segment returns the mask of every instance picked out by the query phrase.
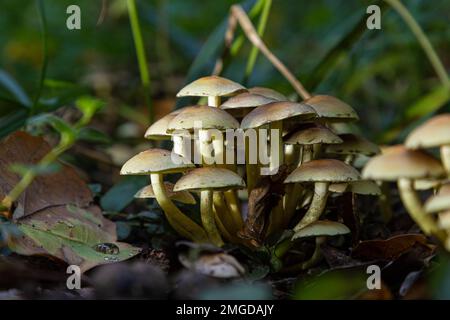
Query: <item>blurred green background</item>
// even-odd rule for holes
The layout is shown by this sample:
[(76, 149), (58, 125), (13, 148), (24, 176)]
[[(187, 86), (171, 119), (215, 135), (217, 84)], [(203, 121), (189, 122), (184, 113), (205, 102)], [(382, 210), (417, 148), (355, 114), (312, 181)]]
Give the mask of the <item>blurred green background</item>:
[[(366, 10), (368, 5), (382, 2), (355, 0), (323, 0), (317, 1), (275, 0), (272, 4), (264, 39), (268, 46), (311, 91), (337, 96), (356, 108), (361, 117), (360, 129), (367, 137), (385, 143), (400, 141), (403, 129), (417, 120), (421, 121), (437, 108), (449, 108), (447, 93), (442, 90), (439, 80), (417, 41), (398, 14), (392, 8), (384, 11), (381, 30), (369, 30), (357, 25), (361, 18), (368, 17)], [(110, 102), (107, 112), (112, 116), (112, 124), (135, 119), (144, 127), (148, 125), (138, 112), (145, 111), (134, 45), (125, 0), (111, 0), (103, 1), (43, 0), (47, 25), (47, 68), (44, 85), (39, 103), (43, 109), (54, 109), (70, 101), (70, 97), (82, 91), (90, 91)], [(175, 104), (174, 97), (183, 84), (196, 57), (203, 51), (195, 76), (206, 75), (211, 72), (223, 35), (226, 17), (230, 6), (238, 1), (152, 0), (137, 0), (137, 6), (150, 70), (152, 99), (157, 117), (167, 112)], [(28, 0), (6, 0), (0, 2), (0, 97), (1, 135), (8, 133), (8, 126), (17, 119), (15, 127), (20, 126), (22, 119), (16, 91), (22, 88), (31, 101), (36, 97), (43, 60), (43, 34), (37, 2)], [(450, 32), (449, 23), (450, 1), (407, 0), (405, 4), (425, 31), (447, 69), (450, 62)], [(247, 84), (273, 87), (287, 95), (294, 93), (292, 88), (263, 56), (259, 55), (255, 69)], [(238, 81), (242, 79), (251, 45), (247, 41), (224, 71), (224, 75)], [(81, 30), (67, 30), (66, 25), (66, 7), (75, 3), (81, 7)], [(323, 65), (324, 58), (337, 46), (337, 55), (330, 65)], [(256, 1), (248, 0), (243, 4), (249, 9)], [(357, 36), (341, 42), (353, 32)], [(98, 21), (104, 5), (103, 20)], [(19, 88), (14, 88), (13, 79)]]

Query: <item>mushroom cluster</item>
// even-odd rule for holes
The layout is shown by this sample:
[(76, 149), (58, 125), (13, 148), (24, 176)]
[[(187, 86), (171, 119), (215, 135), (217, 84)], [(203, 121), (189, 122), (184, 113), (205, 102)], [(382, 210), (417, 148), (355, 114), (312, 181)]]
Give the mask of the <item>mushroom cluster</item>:
[[(404, 145), (398, 145), (385, 148), (381, 154), (371, 159), (363, 169), (363, 177), (375, 180), (397, 182), (402, 202), (412, 218), (425, 234), (435, 237), (445, 245), (446, 249), (450, 251), (450, 185), (449, 181), (450, 175), (450, 114), (442, 114), (433, 117), (412, 131), (407, 137)], [(426, 189), (433, 189), (434, 193), (423, 205), (419, 192)], [(440, 161), (425, 150), (438, 148), (440, 152)]]
[[(338, 196), (346, 192), (375, 195), (381, 192), (374, 182), (363, 180), (354, 163), (380, 153), (378, 146), (364, 138), (340, 129), (348, 127), (347, 123), (358, 120), (358, 115), (349, 105), (334, 97), (325, 95), (314, 95), (301, 102), (290, 101), (283, 95), (269, 88), (256, 87), (247, 89), (235, 82), (218, 76), (209, 76), (198, 79), (182, 89), (176, 96), (207, 97), (207, 105), (189, 106), (172, 112), (151, 125), (145, 133), (146, 138), (154, 140), (173, 140), (173, 150), (151, 149), (143, 152), (128, 160), (122, 168), (121, 174), (150, 175), (151, 184), (138, 192), (136, 197), (155, 198), (164, 212), (169, 223), (181, 236), (195, 242), (208, 242), (220, 247), (227, 242), (252, 247), (262, 245), (269, 236), (279, 236), (286, 230), (293, 230), (289, 241), (294, 242), (313, 235), (317, 236), (317, 248), (311, 259), (315, 261), (326, 235), (340, 235), (350, 231), (337, 221), (321, 220), (327, 213), (327, 200), (331, 194)], [(281, 191), (273, 202), (263, 201), (251, 206), (245, 203), (257, 198), (272, 180), (266, 178), (282, 174), (279, 184)], [(191, 194), (199, 194), (201, 221), (196, 221), (182, 212), (172, 201), (192, 204), (196, 201)], [(250, 239), (241, 232), (255, 219), (259, 219), (259, 238)], [(165, 174), (183, 174), (175, 184), (163, 181)], [(247, 212), (246, 208), (258, 206), (263, 207), (263, 216), (255, 217), (255, 212)]]

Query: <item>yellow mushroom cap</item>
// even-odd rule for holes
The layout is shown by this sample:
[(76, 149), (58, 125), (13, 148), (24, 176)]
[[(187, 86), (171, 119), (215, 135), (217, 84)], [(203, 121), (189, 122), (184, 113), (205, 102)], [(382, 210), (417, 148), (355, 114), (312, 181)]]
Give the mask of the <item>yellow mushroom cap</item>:
[(361, 179), (360, 175), (356, 169), (341, 161), (333, 159), (321, 159), (319, 160), (314, 160), (302, 164), (298, 167), (285, 179), (284, 183), (313, 182), (347, 182)]
[(405, 143), (406, 147), (413, 149), (424, 148), (430, 148), (437, 147), (445, 145), (450, 145), (450, 114), (443, 114), (434, 117), (427, 121), (423, 124), (411, 132), (408, 136)]
[(436, 195), (431, 196), (426, 202), (424, 207), (426, 212), (431, 213), (450, 210), (450, 184), (443, 186)]
[(344, 102), (332, 96), (326, 95), (316, 95), (302, 102), (312, 107), (316, 112), (319, 118), (324, 118), (328, 121), (338, 121), (338, 122), (359, 120), (359, 118), (357, 114), (354, 109)]
[[(162, 173), (160, 174), (181, 172), (194, 167), (194, 165), (187, 159), (179, 155), (167, 150), (154, 148), (144, 151), (136, 155), (127, 161), (122, 167), (120, 173), (122, 175), (146, 175), (154, 173)], [(176, 159), (175, 163), (172, 159), (172, 158)]]
[(327, 220), (320, 220), (312, 223), (306, 226), (295, 233), (292, 239), (311, 237), (333, 236), (342, 235), (350, 233), (350, 229), (345, 225), (341, 223), (336, 222)]
[(309, 124), (298, 130), (288, 135), (285, 139), (285, 144), (299, 144), (303, 145), (318, 144), (338, 144), (343, 142), (343, 140), (329, 129), (324, 126), (319, 125)]
[[(174, 184), (173, 184), (169, 182), (164, 182), (165, 189), (168, 196), (173, 200), (186, 204), (194, 204), (197, 202), (196, 201), (192, 194), (187, 191), (182, 191), (174, 192), (173, 190)], [(152, 185), (147, 185), (139, 190), (134, 196), (136, 198), (155, 198), (155, 196)]]
[(207, 76), (198, 79), (194, 81), (187, 85), (183, 88), (177, 93), (177, 97), (192, 96), (229, 96), (244, 92), (248, 90), (241, 85), (235, 82), (225, 78), (217, 76)]
[(252, 87), (254, 88), (249, 88), (248, 91), (253, 94), (257, 94), (260, 95), (279, 101), (286, 101), (288, 100), (287, 97), (277, 91), (270, 88), (260, 87)]
[(416, 179), (439, 178), (445, 174), (444, 170), (440, 162), (430, 155), (421, 151), (410, 150), (401, 145), (383, 149), (383, 153), (370, 159), (364, 168), (362, 174), (364, 179), (388, 181), (396, 181), (401, 178)]
[(279, 102), (274, 102), (260, 106), (254, 109), (248, 114), (244, 117), (241, 123), (241, 128), (243, 129), (256, 128), (269, 123), (277, 121), (280, 121), (291, 118), (296, 117), (304, 119), (310, 119), (316, 116), (315, 111), (310, 107), (306, 105), (298, 103), (285, 101)]
[(174, 187), (174, 191), (187, 190), (197, 191), (208, 190), (222, 190), (237, 189), (245, 187), (245, 182), (239, 175), (232, 171), (224, 168), (208, 167), (204, 167), (191, 170), (178, 180)]
[(380, 153), (380, 148), (374, 143), (364, 138), (354, 134), (348, 133), (350, 134), (340, 134), (339, 137), (344, 141), (340, 144), (329, 145), (325, 149), (325, 153), (336, 154), (361, 154), (369, 156), (372, 156)]
[(174, 118), (170, 122), (167, 129), (169, 133), (184, 130), (192, 132), (199, 125), (198, 129), (216, 129), (224, 131), (228, 129), (236, 129), (240, 127), (238, 121), (225, 111), (220, 109), (207, 106), (190, 106), (192, 107), (187, 107)]
[(372, 181), (364, 180), (359, 181), (355, 181), (347, 183), (343, 183), (331, 184), (329, 187), (329, 191), (338, 193), (351, 192), (356, 194), (367, 195), (380, 195), (381, 193), (380, 187), (376, 183)]

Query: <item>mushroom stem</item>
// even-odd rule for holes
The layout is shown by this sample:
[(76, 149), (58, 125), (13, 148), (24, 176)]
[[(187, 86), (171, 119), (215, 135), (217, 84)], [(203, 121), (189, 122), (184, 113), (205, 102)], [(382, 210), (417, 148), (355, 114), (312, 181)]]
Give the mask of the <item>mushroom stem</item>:
[(208, 242), (208, 237), (202, 227), (201, 227), (180, 211), (170, 199), (167, 195), (163, 181), (163, 174), (154, 173), (150, 175), (152, 187), (157, 201), (161, 208), (162, 208), (169, 223), (180, 235), (195, 242)]
[(450, 145), (445, 145), (440, 148), (441, 159), (448, 176), (450, 179)]
[[(188, 153), (188, 148), (190, 148), (190, 138), (185, 137), (177, 135), (172, 137), (173, 141), (173, 152), (182, 156), (188, 159), (191, 159), (191, 155), (189, 151)], [(186, 146), (186, 142), (187, 143), (184, 139), (189, 139), (189, 147)]]
[(442, 230), (439, 230), (438, 227), (429, 214), (428, 216), (423, 207), (421, 201), (413, 187), (413, 181), (409, 179), (403, 178), (398, 180), (398, 186), (400, 194), (401, 199), (407, 210), (414, 221), (415, 221), (425, 234), (429, 235), (433, 235), (437, 237), (440, 241), (445, 241), (445, 235)]
[(351, 154), (347, 154), (349, 155), (346, 155), (344, 162), (349, 165), (353, 165), (352, 164), (355, 158), (355, 155)]
[[(256, 185), (258, 181), (259, 176), (258, 153), (256, 156), (256, 162), (258, 163), (250, 163), (250, 139), (245, 139), (245, 155), (246, 167), (247, 187), (248, 193), (249, 195)], [(258, 147), (259, 145), (259, 134), (256, 134), (256, 141), (254, 142)], [(256, 147), (256, 151), (258, 152), (258, 150)]]
[(220, 96), (208, 96), (208, 106), (214, 107), (218, 107), (220, 104), (221, 100)]
[(305, 215), (297, 225), (295, 226), (294, 231), (297, 231), (308, 225), (313, 222), (318, 220), (324, 209), (325, 208), (328, 196), (328, 190), (329, 182), (316, 182), (314, 188), (314, 195), (308, 210)]
[[(275, 121), (270, 124), (270, 130), (278, 130), (278, 137), (277, 135), (278, 143), (278, 148), (277, 153), (270, 154), (270, 169), (273, 170), (281, 166), (284, 162), (284, 147), (282, 137), (283, 124), (282, 121)], [(278, 161), (276, 161), (276, 157), (278, 157)], [(272, 137), (272, 133), (270, 136)], [(271, 147), (271, 151), (273, 150)]]
[(326, 242), (326, 237), (324, 236), (318, 236), (320, 237), (316, 237), (315, 243), (315, 247), (314, 251), (312, 255), (308, 260), (303, 262), (299, 264), (294, 265), (283, 270), (283, 272), (292, 272), (306, 270), (316, 265), (322, 260), (321, 245)]
[(213, 191), (209, 190), (201, 191), (201, 217), (202, 223), (212, 243), (220, 247), (224, 244), (222, 240), (218, 229), (216, 225), (213, 210)]
[(234, 219), (233, 218), (230, 214), (224, 198), (224, 194), (221, 192), (214, 192), (213, 195), (213, 202), (217, 217), (221, 222), (225, 228), (230, 234), (234, 235), (240, 230), (240, 226), (236, 224)]
[(305, 163), (311, 161), (313, 158), (313, 153), (312, 146), (310, 145), (305, 145), (303, 146), (302, 159), (302, 163)]
[(318, 159), (320, 157), (322, 149), (322, 145), (319, 143), (317, 143), (313, 145), (313, 153), (312, 158), (314, 159)]

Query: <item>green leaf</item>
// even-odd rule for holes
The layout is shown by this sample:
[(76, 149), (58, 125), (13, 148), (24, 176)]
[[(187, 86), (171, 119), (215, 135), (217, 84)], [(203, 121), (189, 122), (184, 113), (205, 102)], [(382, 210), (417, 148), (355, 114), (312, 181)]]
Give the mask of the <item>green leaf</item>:
[(100, 131), (93, 128), (89, 128), (85, 127), (79, 130), (77, 134), (77, 138), (80, 140), (96, 143), (108, 144), (111, 143), (111, 140), (107, 135)]
[(100, 203), (102, 208), (107, 211), (111, 211), (120, 212), (129, 204), (134, 200), (134, 196), (138, 190), (148, 184), (150, 178), (143, 176), (125, 176), (120, 182), (115, 185), (101, 198)]
[(32, 103), (30, 99), (26, 93), (23, 89), (6, 71), (2, 70), (0, 70), (0, 85), (4, 88), (22, 105), (28, 108), (30, 108)]
[(71, 125), (62, 119), (52, 114), (46, 113), (35, 116), (33, 117), (32, 117), (28, 120), (28, 124), (40, 126), (41, 125), (49, 125), (51, 126), (58, 132), (62, 135), (66, 135), (74, 138), (75, 136), (75, 131), (71, 126)]
[(76, 100), (75, 105), (83, 114), (83, 120), (84, 124), (88, 123), (95, 113), (99, 111), (106, 104), (102, 100), (94, 98), (90, 96), (82, 96)]
[(16, 108), (7, 113), (0, 118), (0, 138), (6, 136), (11, 133), (20, 128), (26, 123), (28, 111), (23, 107), (16, 107)]

